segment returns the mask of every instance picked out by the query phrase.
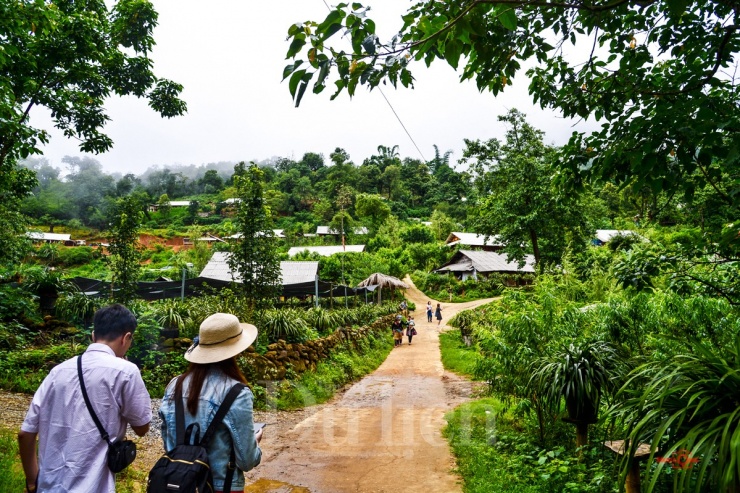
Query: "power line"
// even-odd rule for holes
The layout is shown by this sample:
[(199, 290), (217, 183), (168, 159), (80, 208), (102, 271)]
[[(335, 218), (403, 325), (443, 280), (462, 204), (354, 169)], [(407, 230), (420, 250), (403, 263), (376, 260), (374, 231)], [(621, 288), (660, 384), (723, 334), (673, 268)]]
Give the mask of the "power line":
[[(380, 87), (378, 85), (377, 89), (380, 93), (386, 102), (401, 126), (421, 157), (425, 162), (427, 161), (419, 147), (413, 138), (389, 100), (385, 95)], [(327, 9), (331, 11), (330, 7), (325, 0), (321, 0), (327, 8)]]
[(393, 113), (409, 138), (420, 155), (425, 162), (427, 161), (422, 152), (419, 148), (415, 141), (397, 113), (386, 96), (385, 95), (380, 87), (376, 87), (385, 100)]

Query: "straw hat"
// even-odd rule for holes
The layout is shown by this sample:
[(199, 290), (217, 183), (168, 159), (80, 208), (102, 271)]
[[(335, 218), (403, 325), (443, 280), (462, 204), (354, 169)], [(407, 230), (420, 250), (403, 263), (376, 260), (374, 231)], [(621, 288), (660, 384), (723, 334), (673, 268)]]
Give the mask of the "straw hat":
[(215, 313), (204, 320), (200, 326), (199, 336), (194, 339), (193, 344), (186, 352), (185, 359), (191, 362), (202, 364), (214, 363), (226, 360), (239, 354), (251, 345), (257, 337), (257, 328), (253, 325), (245, 323), (240, 323), (236, 316), (224, 313)]

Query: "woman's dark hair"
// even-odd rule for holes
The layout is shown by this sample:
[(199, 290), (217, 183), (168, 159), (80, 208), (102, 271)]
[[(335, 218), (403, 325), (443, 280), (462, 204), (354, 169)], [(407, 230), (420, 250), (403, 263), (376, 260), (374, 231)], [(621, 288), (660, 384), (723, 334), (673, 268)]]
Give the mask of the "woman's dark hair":
[(107, 341), (112, 341), (124, 335), (129, 332), (133, 334), (138, 324), (135, 315), (121, 304), (113, 304), (99, 309), (95, 313), (93, 321), (93, 328), (96, 339)]
[(233, 357), (226, 360), (214, 363), (206, 364), (190, 363), (188, 368), (182, 378), (178, 378), (176, 382), (175, 392), (182, 391), (182, 383), (185, 377), (191, 374), (191, 378), (186, 405), (188, 412), (194, 416), (197, 412), (200, 394), (205, 380), (208, 374), (213, 370), (219, 370), (229, 377), (245, 384), (247, 383), (246, 379), (236, 364), (236, 358)]

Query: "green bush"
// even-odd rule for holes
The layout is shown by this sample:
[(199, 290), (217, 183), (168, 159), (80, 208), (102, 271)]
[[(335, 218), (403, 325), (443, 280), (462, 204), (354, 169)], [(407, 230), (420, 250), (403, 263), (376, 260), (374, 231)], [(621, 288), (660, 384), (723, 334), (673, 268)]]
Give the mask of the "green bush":
[(87, 246), (79, 246), (77, 247), (61, 248), (58, 253), (58, 265), (65, 267), (77, 266), (87, 264), (96, 258), (100, 258), (100, 254), (92, 248)]
[[(447, 425), (443, 433), (450, 443), (464, 484), (464, 491), (471, 493), (560, 493), (564, 492), (613, 493), (619, 491), (616, 480), (615, 458), (610, 456), (603, 446), (588, 448), (580, 454), (574, 449), (556, 445), (551, 447), (541, 446), (526, 432), (529, 424), (505, 411), (506, 407), (497, 399), (487, 398), (462, 405), (446, 416)], [(567, 432), (567, 424), (562, 424), (563, 431)]]
[(52, 345), (44, 348), (26, 349), (11, 351), (0, 351), (0, 388), (11, 391), (29, 393), (34, 393), (52, 367), (74, 356), (83, 353), (87, 346), (75, 342), (67, 343)]

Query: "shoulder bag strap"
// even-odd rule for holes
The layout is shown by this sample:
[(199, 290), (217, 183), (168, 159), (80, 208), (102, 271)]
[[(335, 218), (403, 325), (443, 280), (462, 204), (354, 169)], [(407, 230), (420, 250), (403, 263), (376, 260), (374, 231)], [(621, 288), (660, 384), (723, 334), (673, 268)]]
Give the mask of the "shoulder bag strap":
[[(214, 434), (217, 427), (223, 420), (228, 411), (242, 389), (246, 387), (243, 383), (237, 383), (232, 387), (222, 403), (200, 442), (202, 446), (206, 446), (212, 435)], [(225, 477), (223, 493), (230, 493), (234, 472), (236, 468), (235, 457), (235, 449), (232, 447)]]
[(176, 389), (174, 397), (175, 405), (175, 417), (176, 439), (176, 446), (184, 444), (184, 440), (185, 426), (182, 387), (184, 375), (180, 375), (176, 384)]
[(98, 418), (92, 406), (86, 391), (83, 375), (82, 368), (82, 363), (81, 361), (82, 355), (78, 356), (77, 365), (78, 376), (80, 384), (83, 397), (88, 410), (96, 426), (100, 433), (102, 438), (110, 445), (110, 441), (109, 436), (103, 427)]

